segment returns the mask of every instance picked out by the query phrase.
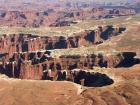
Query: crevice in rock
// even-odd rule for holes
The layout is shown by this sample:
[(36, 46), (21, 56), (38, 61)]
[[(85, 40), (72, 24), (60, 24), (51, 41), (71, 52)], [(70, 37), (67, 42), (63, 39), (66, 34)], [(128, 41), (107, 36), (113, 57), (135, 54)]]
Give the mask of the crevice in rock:
[(105, 74), (97, 73), (93, 73), (82, 71), (81, 71), (77, 73), (75, 71), (74, 78), (74, 82), (80, 84), (82, 84), (83, 81), (83, 85), (89, 87), (100, 87), (113, 84), (115, 82)]
[[(80, 70), (78, 71), (73, 71), (69, 72), (69, 73), (68, 75), (66, 71), (58, 71), (57, 75), (55, 80), (58, 81), (71, 81), (78, 84), (89, 87), (100, 87), (110, 85), (114, 83), (114, 81), (105, 74), (98, 73), (98, 72), (96, 73), (92, 72), (88, 72)], [(55, 79), (51, 77), (49, 73), (50, 72), (45, 72), (43, 75), (42, 79), (45, 80), (52, 80)]]
[(134, 52), (124, 52), (122, 55), (124, 59), (115, 67), (130, 67), (136, 64), (140, 64), (140, 59), (138, 58), (134, 58), (136, 57), (136, 53)]

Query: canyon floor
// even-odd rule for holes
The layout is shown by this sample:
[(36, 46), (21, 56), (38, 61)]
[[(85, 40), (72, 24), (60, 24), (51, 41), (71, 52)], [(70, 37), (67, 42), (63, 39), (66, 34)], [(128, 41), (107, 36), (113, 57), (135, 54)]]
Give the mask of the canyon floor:
[[(109, 68), (99, 68), (95, 70), (90, 70), (94, 72), (98, 72), (106, 74), (113, 79), (114, 83), (110, 85), (101, 87), (85, 87), (71, 82), (65, 81), (59, 81), (37, 80), (24, 80), (9, 78), (3, 75), (0, 75), (0, 105), (140, 105), (140, 64), (136, 64), (131, 67)], [(138, 15), (119, 17), (111, 19), (95, 20), (79, 22), (78, 24), (73, 25), (65, 27), (53, 28), (47, 27), (43, 28), (24, 28), (12, 27), (14, 28), (2, 27), (0, 29), (0, 34), (25, 33), (37, 35), (64, 35), (64, 36), (84, 30), (88, 29), (94, 29), (98, 25), (106, 25), (125, 26), (126, 30), (121, 35), (113, 37), (101, 44), (96, 46), (94, 45), (87, 47), (73, 48), (67, 49), (63, 49), (49, 50), (53, 53), (50, 55), (56, 57), (61, 55), (88, 54), (95, 52), (113, 53), (117, 51), (120, 52), (136, 52), (138, 58), (140, 55), (140, 14), (136, 14)]]
[(129, 68), (109, 69), (104, 69), (97, 71), (99, 72), (107, 74), (108, 76), (114, 80), (114, 84), (108, 86), (100, 87), (96, 87), (92, 88), (82, 87), (79, 85), (71, 82), (63, 81), (64, 82), (56, 81), (55, 82), (49, 81), (27, 80), (11, 79), (9, 79), (3, 76), (1, 76), (0, 83), (1, 84), (0, 89), (0, 98), (1, 100), (0, 105), (29, 105), (139, 105), (140, 103), (139, 98), (140, 100), (140, 69), (140, 65), (136, 65), (134, 66)]

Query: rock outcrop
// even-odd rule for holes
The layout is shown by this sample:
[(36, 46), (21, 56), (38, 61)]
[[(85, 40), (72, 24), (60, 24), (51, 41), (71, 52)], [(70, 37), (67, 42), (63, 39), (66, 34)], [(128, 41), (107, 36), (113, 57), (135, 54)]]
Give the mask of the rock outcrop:
[(133, 15), (135, 14), (135, 10), (131, 9), (121, 9), (123, 8), (115, 9), (111, 9), (99, 8), (95, 8), (87, 10), (81, 9), (74, 9), (76, 8), (70, 9), (68, 10), (64, 8), (62, 12), (62, 10), (56, 10), (56, 8), (52, 8), (54, 7), (45, 10), (39, 11), (34, 10), (30, 11), (20, 11), (16, 10), (14, 11), (4, 10), (0, 10), (0, 26), (21, 27), (36, 27), (34, 28), (45, 26), (56, 26), (54, 27), (69, 26), (70, 24), (74, 24), (78, 23), (74, 21), (85, 20), (93, 19), (107, 18), (111, 18), (114, 16), (122, 16)]
[(126, 67), (135, 64), (139, 63), (139, 59), (135, 59), (136, 54), (132, 52), (128, 53), (118, 53), (114, 55), (112, 54), (108, 55), (104, 54), (94, 54), (85, 56), (81, 55), (65, 56), (67, 55), (60, 56), (59, 58), (51, 57), (50, 54), (51, 52), (46, 50), (56, 49), (77, 48), (82, 46), (86, 46), (95, 45), (102, 43), (110, 38), (110, 37), (118, 35), (122, 33), (125, 29), (126, 28), (121, 27), (105, 26), (101, 26), (94, 30), (87, 30), (83, 32), (79, 33), (76, 33), (68, 37), (60, 36), (40, 36), (27, 34), (11, 35), (2, 35), (0, 39), (0, 53), (1, 51), (0, 58), (0, 72), (7, 75), (7, 76), (15, 78), (30, 79), (35, 79), (39, 80), (42, 79), (57, 80), (58, 76), (58, 73), (62, 71), (67, 71), (63, 74), (65, 75), (69, 75), (71, 70), (76, 69), (91, 69), (94, 67), (106, 67), (110, 68), (119, 67), (123, 66), (125, 64)]
[[(97, 54), (99, 55), (94, 54), (86, 56), (75, 55), (71, 56), (61, 56), (58, 58), (52, 58), (49, 54), (51, 53), (48, 51), (40, 52), (33, 52), (19, 53), (15, 53), (12, 58), (9, 59), (9, 62), (4, 59), (0, 66), (1, 73), (5, 74), (10, 77), (26, 79), (39, 79), (37, 80), (44, 79), (57, 80), (58, 72), (62, 72), (65, 71), (65, 74), (69, 74), (71, 70), (78, 69), (85, 69), (83, 70), (89, 69), (93, 69), (93, 67), (104, 67), (111, 68), (118, 67), (122, 67), (121, 63), (125, 63), (128, 65), (126, 66), (131, 66), (135, 64), (140, 63), (140, 61), (139, 59), (135, 59), (134, 56), (136, 56), (136, 53), (130, 52), (126, 52), (118, 53), (114, 55), (109, 55)], [(131, 57), (128, 58), (129, 54)]]
[(0, 52), (3, 53), (8, 53), (10, 57), (15, 52), (27, 52), (39, 50), (43, 50), (58, 49), (73, 48), (77, 48), (82, 46), (86, 46), (95, 45), (102, 43), (106, 40), (113, 36), (116, 36), (120, 34), (124, 31), (125, 31), (125, 28), (121, 27), (105, 26), (101, 26), (103, 27), (98, 27), (97, 29), (93, 30), (86, 30), (86, 31), (74, 34), (68, 37), (60, 36), (51, 36), (53, 37), (47, 36), (40, 36), (27, 34), (23, 34), (15, 35), (16, 34), (10, 35), (2, 35), (0, 38)]

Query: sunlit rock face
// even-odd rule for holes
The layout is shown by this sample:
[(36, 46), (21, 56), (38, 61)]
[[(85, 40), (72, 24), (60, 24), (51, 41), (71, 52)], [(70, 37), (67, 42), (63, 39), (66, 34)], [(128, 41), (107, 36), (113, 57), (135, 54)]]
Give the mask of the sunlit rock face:
[(43, 36), (41, 37), (36, 35), (26, 34), (21, 34), (15, 35), (17, 34), (7, 35), (2, 35), (0, 38), (0, 52), (3, 53), (9, 53), (11, 57), (13, 53), (16, 52), (24, 52), (31, 51), (42, 50), (59, 49), (73, 48), (77, 48), (82, 46), (86, 46), (95, 45), (102, 43), (107, 40), (114, 36), (120, 35), (124, 30), (125, 32), (125, 28), (121, 27), (105, 26), (101, 26), (94, 30), (88, 30), (78, 33), (74, 34), (69, 37), (59, 36), (51, 36), (53, 37), (47, 36)]

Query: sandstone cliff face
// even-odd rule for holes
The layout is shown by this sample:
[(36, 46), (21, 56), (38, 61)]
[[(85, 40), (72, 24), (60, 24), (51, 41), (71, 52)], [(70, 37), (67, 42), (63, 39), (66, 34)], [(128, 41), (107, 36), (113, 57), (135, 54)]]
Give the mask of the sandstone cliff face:
[(36, 65), (32, 65), (31, 62), (26, 62), (22, 64), (20, 74), (20, 78), (23, 79), (30, 79), (41, 80), (43, 75), (42, 68), (42, 66), (40, 64)]
[[(49, 53), (51, 52), (46, 51), (44, 52), (39, 52), (15, 53), (13, 57), (9, 59), (9, 62), (6, 61), (4, 62), (0, 65), (1, 69), (1, 73), (8, 75), (10, 77), (20, 78), (25, 79), (38, 79), (36, 80), (44, 79), (57, 80), (58, 76), (58, 72), (63, 73), (65, 73), (62, 75), (69, 75), (69, 70), (80, 69), (82, 70), (91, 69), (94, 67), (104, 67), (108, 68), (121, 67), (123, 62), (129, 66), (131, 66), (140, 62), (140, 59), (139, 61), (134, 58), (134, 57), (136, 54), (132, 52), (124, 53), (126, 52), (119, 53), (115, 55), (104, 55), (100, 54), (96, 55), (95, 54), (87, 56), (74, 55), (72, 56), (61, 56), (58, 58), (53, 58), (49, 56)], [(128, 56), (131, 55), (131, 56), (129, 59)], [(72, 78), (70, 77), (68, 76), (68, 78)]]
[(103, 27), (99, 27), (95, 30), (88, 30), (83, 32), (77, 33), (69, 37), (57, 36), (52, 37), (46, 36), (42, 37), (34, 35), (27, 34), (11, 35), (2, 35), (0, 39), (0, 52), (3, 53), (7, 53), (11, 54), (8, 56), (10, 56), (15, 52), (22, 52), (33, 51), (40, 50), (45, 49), (43, 50), (58, 49), (73, 48), (77, 48), (83, 46), (87, 46), (99, 44), (113, 36), (119, 35), (119, 34), (125, 30), (126, 29), (121, 27), (105, 26), (101, 26)]

